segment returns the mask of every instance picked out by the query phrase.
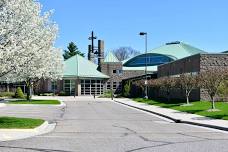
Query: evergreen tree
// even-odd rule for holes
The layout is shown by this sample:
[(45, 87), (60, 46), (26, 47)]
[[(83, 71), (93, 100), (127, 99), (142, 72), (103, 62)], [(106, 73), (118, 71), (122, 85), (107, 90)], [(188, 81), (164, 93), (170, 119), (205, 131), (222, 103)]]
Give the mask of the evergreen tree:
[(128, 81), (124, 86), (123, 96), (126, 97), (130, 97), (131, 85), (132, 84)]
[(64, 52), (63, 56), (65, 60), (70, 58), (71, 57), (76, 55), (77, 54), (78, 54), (84, 57), (84, 53), (81, 52), (77, 47), (74, 42), (70, 42), (67, 48), (68, 48), (68, 50), (64, 50)]
[(17, 87), (15, 94), (15, 98), (17, 98), (24, 99), (25, 97), (21, 88), (19, 87)]

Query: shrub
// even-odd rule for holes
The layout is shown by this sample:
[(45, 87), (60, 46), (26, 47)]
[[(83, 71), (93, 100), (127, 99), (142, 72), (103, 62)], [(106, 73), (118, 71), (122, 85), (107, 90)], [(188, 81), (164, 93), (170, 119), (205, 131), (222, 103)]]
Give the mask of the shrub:
[(0, 92), (0, 97), (10, 97), (10, 98), (14, 97), (15, 93), (13, 92)]
[(226, 81), (225, 81), (219, 86), (218, 91), (218, 95), (221, 97), (228, 97), (228, 80)]
[(16, 89), (15, 96), (13, 97), (17, 98), (24, 99), (25, 97), (21, 88), (19, 87)]
[(64, 92), (62, 91), (58, 93), (58, 96), (66, 96), (68, 95)]
[(48, 93), (43, 93), (39, 95), (41, 96), (54, 96), (54, 93), (52, 93), (46, 92)]
[(130, 82), (128, 82), (124, 85), (123, 96), (126, 97), (130, 97), (131, 86)]
[(99, 98), (111, 98), (112, 94), (111, 90), (107, 90), (109, 91), (105, 91), (103, 95), (99, 96)]

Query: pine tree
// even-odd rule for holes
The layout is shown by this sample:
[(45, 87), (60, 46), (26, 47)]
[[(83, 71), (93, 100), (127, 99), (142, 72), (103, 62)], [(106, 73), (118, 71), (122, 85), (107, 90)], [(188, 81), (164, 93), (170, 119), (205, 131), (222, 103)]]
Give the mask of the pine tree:
[(19, 87), (17, 87), (15, 94), (15, 98), (17, 98), (24, 99), (25, 97), (21, 88)]
[(84, 53), (81, 52), (77, 47), (74, 42), (70, 42), (67, 48), (68, 48), (68, 50), (64, 50), (64, 52), (63, 56), (65, 60), (70, 58), (71, 57), (76, 55), (77, 54), (78, 54), (84, 57)]

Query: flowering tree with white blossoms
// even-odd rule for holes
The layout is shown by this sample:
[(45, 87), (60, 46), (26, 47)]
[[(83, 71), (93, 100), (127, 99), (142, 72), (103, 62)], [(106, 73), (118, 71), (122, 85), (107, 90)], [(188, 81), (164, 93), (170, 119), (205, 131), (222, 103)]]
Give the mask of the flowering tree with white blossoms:
[(58, 30), (57, 26), (54, 22), (50, 21), (51, 12), (44, 13), (44, 15), (41, 14), (41, 7), (40, 3), (32, 0), (1, 0), (0, 3), (0, 76), (2, 80), (7, 80), (13, 82), (24, 81), (29, 91), (27, 91), (27, 99), (30, 100), (31, 94), (30, 96), (32, 83), (40, 79), (59, 79), (62, 77), (63, 65), (63, 61), (61, 53), (59, 49), (53, 47), (54, 43), (56, 39)]

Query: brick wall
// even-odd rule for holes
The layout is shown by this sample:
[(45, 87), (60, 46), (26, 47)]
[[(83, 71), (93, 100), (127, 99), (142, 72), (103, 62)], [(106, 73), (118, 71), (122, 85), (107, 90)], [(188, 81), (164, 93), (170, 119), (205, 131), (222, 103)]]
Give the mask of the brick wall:
[[(123, 69), (122, 62), (113, 62), (107, 63), (109, 62), (103, 62), (103, 64), (102, 62), (100, 66), (101, 68), (101, 72), (109, 76), (110, 76), (110, 78), (107, 82), (109, 83), (116, 82), (118, 85), (116, 90), (114, 90), (116, 94), (117, 93), (121, 93), (122, 89), (122, 80), (124, 79), (131, 78), (137, 76), (139, 76), (145, 74), (145, 72), (143, 71), (139, 71), (131, 70), (123, 71)], [(123, 73), (118, 73), (117, 70), (121, 70), (122, 72)], [(116, 73), (113, 73), (113, 70), (116, 70)]]
[[(158, 67), (158, 77), (168, 76), (182, 74), (180, 73), (200, 72), (211, 69), (212, 68), (223, 68), (221, 69), (227, 68), (228, 70), (228, 54), (198, 54), (196, 55), (195, 55), (188, 57), (162, 65)], [(197, 90), (192, 93), (191, 98), (195, 100), (210, 100), (210, 99), (205, 89), (199, 89), (197, 92)], [(180, 91), (176, 91), (171, 94), (175, 94), (175, 97), (181, 98), (181, 93)], [(164, 97), (165, 95), (163, 94), (162, 96)]]
[(127, 71), (123, 71), (123, 79), (126, 79), (134, 77), (140, 76), (145, 74), (145, 71), (143, 70), (137, 70), (139, 71), (135, 70), (125, 70)]
[(158, 66), (158, 77), (168, 76), (173, 75), (177, 75), (181, 73), (200, 72), (200, 54), (196, 54), (198, 55), (195, 55), (188, 57), (175, 61), (165, 64)]

